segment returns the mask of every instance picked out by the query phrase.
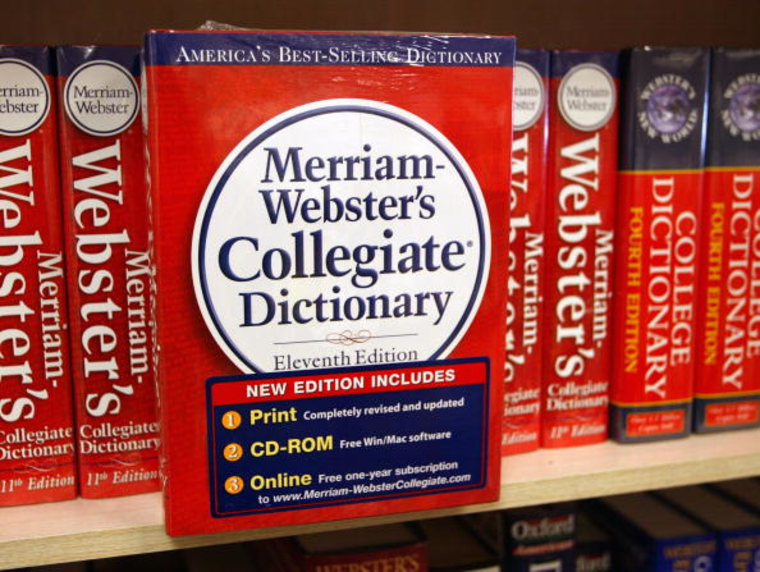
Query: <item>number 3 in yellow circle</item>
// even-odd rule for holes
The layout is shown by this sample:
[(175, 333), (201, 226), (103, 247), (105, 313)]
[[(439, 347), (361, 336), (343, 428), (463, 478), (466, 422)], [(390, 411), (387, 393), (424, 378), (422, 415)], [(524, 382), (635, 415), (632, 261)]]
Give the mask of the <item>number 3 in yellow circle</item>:
[(236, 494), (240, 493), (243, 489), (243, 478), (236, 476), (231, 476), (225, 480), (224, 486), (227, 493), (232, 494)]

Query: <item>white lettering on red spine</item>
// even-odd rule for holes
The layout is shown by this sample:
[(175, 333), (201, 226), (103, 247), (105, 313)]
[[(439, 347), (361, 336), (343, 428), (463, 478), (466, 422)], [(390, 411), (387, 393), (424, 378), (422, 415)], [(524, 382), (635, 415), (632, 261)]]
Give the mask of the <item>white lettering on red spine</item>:
[(687, 210), (676, 213), (674, 209), (674, 199), (676, 183), (673, 176), (654, 177), (651, 189), (652, 197), (650, 233), (650, 275), (646, 293), (647, 307), (645, 395), (659, 399), (667, 399), (671, 367), (691, 363), (693, 358), (693, 337), (697, 219), (694, 212)]
[(561, 177), (568, 182), (559, 190), (558, 201), (560, 211), (558, 230), (560, 246), (556, 255), (560, 274), (555, 285), (560, 295), (555, 311), (557, 320), (554, 336), (555, 342), (560, 343), (567, 341), (572, 342), (572, 349), (555, 358), (554, 368), (555, 374), (564, 379), (583, 374), (587, 361), (595, 357), (595, 349), (588, 329), (586, 291), (592, 284), (591, 267), (596, 265), (596, 260), (592, 260), (585, 244), (591, 230), (601, 224), (601, 213), (594, 209), (590, 193), (599, 191), (599, 133), (595, 134), (589, 138), (565, 147), (561, 149), (561, 158), (571, 160), (570, 164), (561, 169)]
[(749, 307), (749, 311), (747, 349), (747, 356), (750, 358), (760, 358), (760, 209), (756, 209), (753, 214), (753, 234), (751, 243), (752, 257), (750, 266)]
[[(63, 256), (61, 252), (51, 253), (37, 252), (38, 268), (41, 329), (45, 378), (50, 379), (62, 378), (65, 373), (63, 349), (64, 340), (61, 333), (62, 327), (62, 310), (60, 302), (63, 285)], [(52, 385), (58, 386), (55, 380)]]
[[(28, 235), (14, 231), (21, 223), (25, 207), (35, 206), (31, 144), (28, 138), (24, 143), (16, 147), (0, 151), (0, 227), (3, 231), (0, 237), (0, 355), (0, 387), (17, 386), (21, 389), (21, 396), (0, 398), (0, 418), (7, 423), (35, 417), (36, 403), (49, 398), (48, 388), (40, 386), (41, 376), (34, 375), (30, 360), (35, 336), (29, 336), (29, 319), (35, 312), (25, 301), (24, 296), (27, 292), (27, 277), (20, 271), (26, 253), (24, 248), (42, 245), (42, 239), (38, 230)], [(3, 395), (9, 395), (12, 391), (3, 389)]]
[(128, 244), (130, 240), (127, 231), (123, 229), (114, 232), (109, 226), (113, 207), (123, 205), (121, 158), (120, 142), (116, 140), (113, 144), (73, 157), (74, 168), (85, 169), (87, 173), (74, 181), (74, 190), (79, 193), (74, 209), (74, 219), (76, 226), (76, 254), (79, 264), (77, 283), (82, 299), (79, 311), (83, 326), (81, 341), (84, 358), (83, 363), (86, 391), (85, 406), (88, 414), (95, 417), (118, 414), (121, 410), (121, 397), (135, 394), (132, 383), (122, 378), (115, 353), (118, 343), (117, 333), (110, 325), (123, 310), (109, 294), (114, 291), (115, 277), (107, 265), (114, 255), (114, 246)]
[(8, 430), (0, 430), (0, 461), (36, 459), (46, 457), (74, 454), (73, 430), (70, 426), (62, 427), (50, 427), (46, 425), (38, 430), (30, 430), (22, 426), (18, 426)]
[(722, 366), (722, 385), (728, 389), (739, 390), (743, 388), (745, 373), (745, 360), (752, 347), (751, 342), (748, 338), (748, 315), (752, 307), (752, 267), (760, 264), (757, 249), (759, 240), (755, 234), (753, 243), (753, 234), (757, 232), (753, 227), (753, 218), (758, 219), (758, 211), (753, 212), (754, 173), (747, 174), (734, 174), (732, 182), (732, 200), (730, 209), (729, 231), (727, 261), (728, 265), (726, 309), (727, 310), (724, 331), (724, 358)]
[(150, 259), (148, 253), (126, 250), (126, 257), (127, 325), (128, 329), (129, 359), (130, 374), (136, 377), (138, 383), (143, 381), (142, 375), (148, 373), (149, 368), (148, 339), (147, 301), (146, 300), (149, 289), (150, 271)]
[[(543, 233), (529, 232), (533, 224), (528, 213), (521, 216), (513, 216), (510, 220), (508, 277), (508, 300), (506, 344), (505, 381), (510, 382), (514, 380), (517, 367), (526, 364), (526, 354), (530, 353), (538, 340), (538, 305), (540, 301), (538, 287), (540, 260), (543, 254)], [(510, 199), (511, 211), (516, 212), (521, 198), (528, 192), (529, 150), (529, 132), (525, 131), (513, 141), (512, 154), (512, 173)], [(515, 331), (515, 322), (518, 312), (522, 313), (522, 329), (519, 333)], [(522, 259), (522, 268), (518, 271), (518, 261)], [(518, 253), (516, 249), (524, 247), (522, 252)], [(525, 236), (518, 240), (521, 231)]]
[(158, 422), (135, 422), (130, 420), (127, 424), (119, 425), (114, 425), (106, 420), (95, 425), (87, 424), (80, 425), (78, 433), (78, 449), (81, 454), (96, 454), (130, 452), (148, 450), (157, 450), (159, 441), (158, 436)]

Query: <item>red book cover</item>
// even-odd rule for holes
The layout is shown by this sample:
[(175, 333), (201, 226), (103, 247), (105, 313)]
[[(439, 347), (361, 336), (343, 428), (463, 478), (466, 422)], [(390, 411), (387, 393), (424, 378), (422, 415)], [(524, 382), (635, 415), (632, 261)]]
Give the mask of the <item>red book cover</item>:
[[(408, 525), (402, 523), (341, 531), (336, 531), (298, 536), (271, 544), (273, 549), (270, 562), (286, 570), (309, 572), (335, 572), (373, 570), (385, 570), (403, 572), (426, 572), (428, 568), (428, 543), (416, 525)], [(271, 566), (267, 561), (265, 568)]]
[(624, 122), (622, 137), (618, 218), (615, 295), (614, 348), (611, 429), (614, 438), (623, 443), (683, 437), (691, 431), (696, 332), (697, 260), (704, 160), (705, 113), (709, 51), (704, 49), (647, 48), (631, 50), (627, 65)]
[(564, 447), (595, 443), (606, 440), (611, 358), (611, 305), (614, 217), (618, 137), (618, 52), (557, 51), (552, 53), (551, 103), (550, 119), (545, 303), (546, 307), (546, 333), (544, 337), (545, 365), (543, 376), (542, 447)]
[(3, 302), (0, 317), (0, 485), (0, 506), (62, 500), (76, 497), (76, 475), (66, 302), (58, 163), (57, 115), (52, 52), (48, 47), (0, 46), (0, 234), (0, 296)]
[(694, 428), (697, 433), (760, 426), (760, 115), (756, 109), (760, 97), (760, 50), (715, 49), (712, 56), (704, 205), (702, 211), (702, 220), (697, 319)]
[(512, 175), (510, 191), (510, 231), (505, 378), (504, 421), (502, 440), (502, 455), (534, 451), (539, 445), (542, 361), (541, 342), (543, 311), (544, 240), (545, 236), (548, 112), (549, 51), (518, 49), (515, 69), (512, 159)]
[(158, 450), (159, 440), (149, 318), (151, 265), (148, 255), (148, 232), (144, 150), (140, 120), (139, 49), (135, 47), (106, 47), (80, 46), (57, 48), (62, 185), (69, 297), (72, 366), (75, 394), (80, 494), (86, 498), (112, 497), (158, 490)]
[(146, 40), (150, 182), (154, 208), (159, 376), (167, 524), (170, 535), (192, 534), (350, 518), (493, 500), (498, 497), (503, 393), (512, 89), (514, 39), (473, 36), (263, 32), (152, 32)]

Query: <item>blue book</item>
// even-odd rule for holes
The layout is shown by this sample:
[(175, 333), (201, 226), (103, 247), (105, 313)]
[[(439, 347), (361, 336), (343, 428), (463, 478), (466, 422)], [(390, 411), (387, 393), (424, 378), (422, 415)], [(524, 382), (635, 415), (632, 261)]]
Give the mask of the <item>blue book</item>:
[(649, 494), (639, 493), (609, 497), (592, 503), (596, 514), (613, 536), (614, 568), (615, 572), (652, 572), (715, 571), (716, 537), (710, 530), (685, 516), (663, 501)]
[(688, 516), (715, 533), (717, 541), (717, 569), (721, 571), (731, 571), (754, 570), (755, 554), (760, 547), (760, 516), (755, 514), (716, 492), (704, 487), (691, 486), (660, 491), (655, 494)]
[(612, 539), (607, 532), (595, 524), (585, 511), (581, 511), (578, 515), (575, 554), (575, 572), (612, 572)]
[(561, 503), (502, 511), (504, 552), (504, 567), (510, 572), (574, 572), (575, 564), (576, 506), (572, 503)]

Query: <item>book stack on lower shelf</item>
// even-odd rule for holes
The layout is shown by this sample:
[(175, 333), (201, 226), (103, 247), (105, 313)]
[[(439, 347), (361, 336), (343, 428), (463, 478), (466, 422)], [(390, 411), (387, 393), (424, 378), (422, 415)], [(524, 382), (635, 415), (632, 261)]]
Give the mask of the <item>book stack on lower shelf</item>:
[[(760, 543), (760, 500), (751, 494), (760, 491), (760, 478), (720, 482), (710, 486), (689, 486), (644, 493), (628, 493), (579, 502), (548, 504), (473, 514), (418, 519), (337, 530), (286, 535), (276, 538), (178, 550), (178, 546), (157, 554), (98, 559), (88, 569), (100, 572), (117, 572), (136, 569), (199, 572), (216, 570), (223, 561), (226, 570), (256, 572), (502, 572), (675, 572), (679, 570), (711, 570), (717, 572), (741, 572), (756, 564)], [(735, 491), (748, 491), (752, 500), (745, 503)], [(42, 569), (35, 572), (63, 572), (70, 567)]]
[(474, 513), (656, 489), (756, 476), (760, 474), (760, 430), (736, 433), (696, 436), (687, 439), (636, 446), (623, 446), (610, 442), (582, 448), (552, 451), (545, 450), (501, 461), (503, 473), (500, 502), (428, 511), (421, 513), (387, 515), (373, 518), (360, 518), (325, 523), (176, 538), (169, 538), (165, 532), (161, 497), (158, 493), (102, 500), (80, 500), (3, 509), (4, 526), (0, 533), (0, 567), (7, 568), (160, 551), (359, 527), (423, 518)]

